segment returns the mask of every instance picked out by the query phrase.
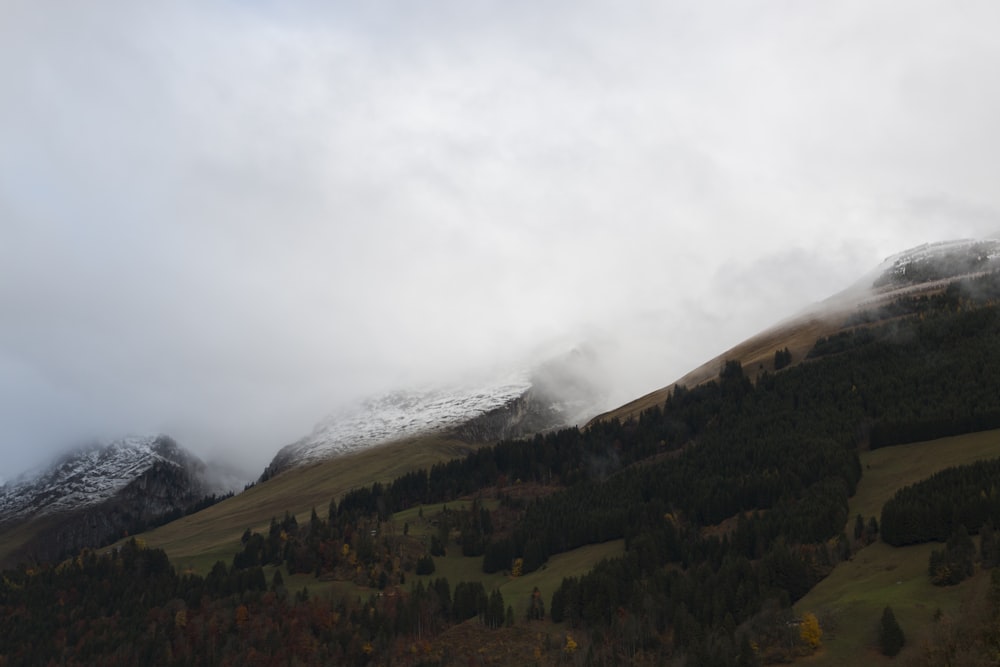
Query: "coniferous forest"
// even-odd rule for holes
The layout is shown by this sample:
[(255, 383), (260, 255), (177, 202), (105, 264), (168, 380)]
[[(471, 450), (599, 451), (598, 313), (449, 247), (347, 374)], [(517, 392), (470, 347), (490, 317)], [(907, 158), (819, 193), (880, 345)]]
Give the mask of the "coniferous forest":
[[(715, 380), (696, 387), (676, 386), (666, 401), (627, 421), (610, 420), (478, 449), (469, 456), (351, 491), (301, 524), (290, 514), (274, 518), (265, 534), (247, 530), (232, 562), (219, 562), (207, 576), (177, 573), (164, 553), (133, 541), (101, 555), (90, 550), (58, 564), (24, 564), (0, 579), (0, 664), (465, 664), (435, 639), (459, 623), (475, 623), (486, 634), (541, 620), (566, 624), (567, 644), (535, 658), (540, 665), (578, 659), (596, 664), (664, 664), (683, 659), (690, 665), (754, 665), (786, 660), (815, 647), (807, 634), (792, 623), (790, 606), (850, 554), (848, 502), (862, 475), (858, 451), (1000, 427), (1000, 332), (1000, 275), (991, 274), (953, 285), (937, 296), (910, 299), (854, 317), (845, 333), (818, 341), (804, 362), (790, 365), (787, 350), (776, 350), (775, 373), (727, 362)], [(858, 525), (880, 526), (882, 539), (893, 545), (948, 539), (961, 556), (969, 547), (960, 530), (989, 531), (1000, 521), (996, 460), (943, 472), (917, 486), (901, 490), (885, 507), (879, 521), (858, 516)], [(624, 539), (625, 553), (532, 598), (529, 619), (515, 618), (499, 590), (434, 576), (434, 557), (451, 548), (478, 562), (482, 571), (526, 574), (548, 566), (551, 557), (586, 545)], [(426, 542), (383, 530), (392, 514), (411, 508), (443, 505), (461, 498), (472, 499), (470, 507), (441, 513), (442, 533)], [(371, 596), (339, 598), (285, 589), (281, 571), (366, 586)], [(533, 485), (547, 492), (525, 499), (508, 492), (514, 485)], [(930, 576), (956, 570), (943, 552)], [(486, 489), (500, 499), (493, 510), (478, 501)], [(578, 644), (587, 646), (586, 656), (573, 656)], [(262, 568), (278, 567), (269, 582)]]

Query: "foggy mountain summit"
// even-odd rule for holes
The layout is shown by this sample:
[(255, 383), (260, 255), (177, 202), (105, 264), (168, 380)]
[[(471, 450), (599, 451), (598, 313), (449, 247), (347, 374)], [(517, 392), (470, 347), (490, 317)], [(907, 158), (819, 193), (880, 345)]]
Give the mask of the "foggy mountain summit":
[[(544, 655), (538, 644), (544, 631), (563, 637), (564, 621), (574, 622), (575, 636), (601, 649), (610, 664), (636, 662), (602, 640), (622, 629), (621, 617), (631, 617), (648, 663), (665, 664), (680, 657), (693, 664), (738, 664), (737, 653), (775, 656), (785, 663), (819, 649), (794, 628), (798, 613), (831, 626), (843, 614), (868, 615), (871, 605), (841, 611), (844, 597), (872, 587), (870, 577), (858, 582), (854, 562), (881, 573), (876, 590), (895, 590), (902, 577), (917, 584), (929, 576), (920, 562), (897, 569), (905, 545), (942, 537), (906, 535), (909, 526), (951, 516), (971, 547), (965, 519), (998, 509), (982, 503), (955, 506), (952, 493), (888, 513), (887, 495), (943, 467), (982, 457), (984, 435), (996, 447), (1000, 423), (1000, 376), (987, 372), (1000, 363), (1000, 271), (981, 272), (991, 253), (973, 250), (971, 267), (959, 260), (919, 283), (929, 291), (836, 318), (839, 332), (831, 338), (798, 329), (785, 334), (812, 336), (807, 355), (788, 351), (788, 339), (764, 345), (770, 367), (727, 359), (711, 383), (678, 389), (638, 417), (480, 446), (416, 439), (285, 472), (209, 509), (120, 544), (116, 550), (57, 565), (39, 575), (12, 574), (1, 598), (9, 618), (38, 617), (0, 634), (0, 653), (58, 658), (79, 655), (80, 637), (95, 637), (93, 655), (131, 649), (130, 661), (162, 653), (164, 630), (190, 655), (206, 654), (224, 644), (234, 663), (268, 650), (278, 661), (302, 645), (303, 663), (397, 662), (420, 632), (456, 665), (488, 654), (501, 664), (524, 664)], [(402, 424), (454, 415), (454, 405), (502, 404), (446, 431), (480, 439), (518, 422), (511, 416), (532, 391), (573, 386), (577, 377), (557, 365), (522, 394), (523, 383), (509, 381), (458, 391), (395, 392), (368, 405), (373, 415), (403, 414)], [(88, 616), (49, 613), (63, 594), (93, 583)], [(889, 263), (897, 273), (910, 275), (944, 253), (933, 251)], [(867, 661), (871, 628), (851, 628), (840, 637)], [(111, 644), (95, 631), (109, 626), (106, 608), (126, 610), (110, 620), (133, 634)], [(994, 474), (985, 468), (983, 495), (973, 485), (959, 496), (987, 501)], [(926, 457), (928, 446), (950, 457), (912, 468), (910, 459)], [(281, 593), (285, 571), (304, 586), (295, 597)], [(931, 580), (917, 588), (928, 609), (938, 604)], [(557, 641), (544, 664), (566, 662)], [(57, 623), (56, 646), (37, 641)], [(565, 394), (548, 396), (545, 406), (573, 403)], [(259, 618), (290, 622), (270, 627), (245, 624)], [(366, 647), (357, 633), (386, 636)], [(268, 590), (264, 568), (281, 569)], [(865, 514), (852, 517), (850, 502), (864, 502)], [(467, 578), (452, 588), (447, 578), (458, 570)], [(145, 583), (149, 593), (136, 605), (134, 590)], [(987, 520), (980, 531), (983, 543), (995, 533)], [(433, 574), (437, 577), (430, 588), (412, 578)], [(116, 604), (104, 604), (101, 588), (116, 594)], [(718, 647), (718, 659), (703, 660), (709, 645)], [(400, 613), (399, 600), (413, 605), (413, 615)], [(215, 627), (226, 642), (208, 643)], [(446, 459), (427, 468), (427, 455)], [(352, 591), (371, 590), (367, 603)], [(455, 589), (451, 609), (440, 604)], [(823, 593), (828, 577), (836, 590)], [(922, 628), (911, 616), (907, 628)]]
[[(261, 478), (266, 479), (287, 469), (389, 442), (430, 435), (472, 444), (493, 443), (580, 424), (611, 407), (606, 404), (612, 370), (596, 348), (583, 345), (534, 367), (533, 371), (500, 375), (489, 380), (401, 389), (377, 395), (336, 411), (319, 422), (310, 434), (276, 452)], [(210, 480), (215, 472), (164, 435), (125, 438), (65, 455), (54, 465), (20, 477), (0, 487), (0, 523), (11, 523), (92, 508), (111, 507), (120, 517), (117, 529), (140, 516), (145, 520), (189, 505), (206, 494), (229, 490)], [(966, 240), (920, 245), (889, 257), (855, 289), (839, 294), (838, 313), (864, 309), (903, 294), (937, 290), (956, 278), (1000, 269), (1000, 239)], [(149, 502), (122, 509), (122, 494), (138, 499), (151, 478), (176, 480), (161, 487), (161, 500), (147, 494)], [(717, 369), (717, 361), (705, 364), (707, 378)], [(773, 353), (773, 347), (763, 346), (765, 356)]]
[(503, 439), (514, 438), (581, 423), (598, 411), (606, 397), (606, 388), (602, 386), (602, 371), (598, 355), (592, 348), (582, 346), (537, 366), (532, 372), (518, 373), (479, 383), (429, 386), (419, 389), (390, 391), (333, 412), (318, 423), (311, 434), (280, 449), (261, 478), (266, 479), (289, 468), (380, 444), (412, 437), (436, 434), (472, 443), (488, 443)]
[(94, 444), (64, 455), (46, 468), (24, 474), (0, 488), (0, 526), (5, 531), (17, 532), (20, 526), (29, 525), (31, 535), (18, 545), (0, 548), (0, 562), (21, 558), (49, 559), (86, 547), (98, 547), (154, 523), (178, 516), (224, 492), (213, 479), (212, 470), (166, 435), (125, 437), (108, 443)]
[(951, 241), (923, 244), (888, 258), (883, 265), (884, 271), (871, 286), (877, 289), (898, 287), (915, 285), (992, 271), (1000, 268), (1000, 239), (962, 239)]
[(75, 510), (107, 500), (154, 466), (167, 466), (187, 471), (197, 482), (197, 487), (207, 490), (208, 485), (202, 478), (206, 471), (205, 465), (166, 435), (130, 436), (105, 444), (95, 444), (60, 457), (51, 466), (34, 473), (28, 472), (0, 488), (0, 523), (29, 516), (38, 516)]
[(539, 339), (556, 339), (601, 327), (635, 351), (618, 396), (625, 401), (848, 283), (890, 253), (926, 241), (988, 233), (997, 227), (996, 151), (998, 95), (990, 88), (1000, 53), (991, 30), (1000, 10), (986, 2), (956, 14), (944, 2), (915, 13), (888, 6), (653, 4), (625, 13), (602, 3), (443, 5), (432, 20), (404, 2), (388, 11), (321, 3), (290, 9), (267, 3), (168, 3), (128, 12), (113, 4), (53, 12), (43, 3), (16, 0), (0, 26), (6, 59), (2, 165), (14, 178), (4, 192), (0, 442), (7, 444), (0, 475), (8, 479), (41, 463), (81, 433), (169, 432), (206, 460), (230, 456), (259, 474), (280, 446), (300, 439), (333, 407), (386, 388), (401, 375), (421, 381), (491, 364), (504, 347), (508, 364)]
[(818, 338), (834, 335), (845, 327), (845, 322), (862, 322), (901, 299), (931, 295), (945, 291), (950, 284), (1000, 270), (1000, 238), (994, 236), (925, 243), (894, 253), (866, 271), (846, 288), (808, 306), (791, 316), (763, 329), (732, 347), (712, 355), (699, 365), (690, 365), (688, 371), (672, 381), (596, 417), (601, 420), (610, 417), (627, 418), (637, 416), (642, 410), (665, 400), (674, 386), (692, 387), (715, 379), (726, 360), (738, 360), (747, 369), (772, 369), (774, 350), (789, 347), (795, 357), (806, 355)]

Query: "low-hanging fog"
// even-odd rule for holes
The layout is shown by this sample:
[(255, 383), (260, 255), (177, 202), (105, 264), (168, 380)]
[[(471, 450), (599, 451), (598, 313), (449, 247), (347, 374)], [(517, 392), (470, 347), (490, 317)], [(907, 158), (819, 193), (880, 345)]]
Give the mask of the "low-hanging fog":
[(504, 372), (586, 345), (600, 356), (610, 402), (622, 402), (663, 385), (770, 324), (848, 286), (887, 256), (919, 243), (1000, 232), (1000, 79), (999, 6), (989, 2), (550, 2), (304, 3), (252, 2), (63, 2), (8, 0), (0, 10), (0, 477), (10, 477), (89, 437), (163, 431), (204, 458), (228, 460), (253, 473), (338, 404), (380, 389)]

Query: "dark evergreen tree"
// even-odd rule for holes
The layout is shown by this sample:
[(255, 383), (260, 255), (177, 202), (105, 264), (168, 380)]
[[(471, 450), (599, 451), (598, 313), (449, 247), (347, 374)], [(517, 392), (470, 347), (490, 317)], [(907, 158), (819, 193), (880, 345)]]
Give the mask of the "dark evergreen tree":
[(787, 347), (782, 350), (776, 350), (774, 356), (774, 370), (777, 371), (782, 369), (790, 365), (792, 360), (792, 356), (790, 351)]
[(887, 606), (883, 612), (879, 626), (879, 644), (881, 652), (886, 656), (893, 657), (899, 653), (905, 643), (905, 639), (904, 634), (895, 617), (891, 607)]
[(873, 516), (869, 518), (867, 526), (868, 539), (869, 543), (873, 542), (877, 539), (879, 532), (879, 525), (876, 517)]
[(499, 628), (503, 626), (506, 618), (504, 601), (499, 589), (494, 589), (490, 594), (487, 606), (483, 617), (483, 621), (486, 626), (492, 628)]
[(432, 556), (427, 555), (417, 559), (415, 571), (417, 575), (427, 575), (435, 573), (435, 564)]

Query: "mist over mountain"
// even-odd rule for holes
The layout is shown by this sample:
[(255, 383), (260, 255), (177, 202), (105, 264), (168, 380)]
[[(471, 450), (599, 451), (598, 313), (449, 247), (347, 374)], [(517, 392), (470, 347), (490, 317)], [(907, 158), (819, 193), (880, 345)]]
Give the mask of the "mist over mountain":
[(369, 398), (330, 414), (317, 424), (310, 435), (280, 449), (265, 471), (264, 479), (297, 465), (318, 461), (349, 452), (411, 437), (438, 434), (470, 443), (489, 443), (505, 439), (523, 437), (557, 428), (580, 424), (608, 406), (607, 375), (594, 348), (576, 347), (569, 352), (549, 359), (528, 372), (516, 373), (497, 378), (485, 378), (476, 383), (429, 386), (421, 389), (399, 389)]
[(388, 9), (316, 4), (287, 9), (270, 3), (59, 6), (14, 0), (0, 25), (2, 90), (0, 296), (0, 474), (9, 480), (87, 434), (114, 440), (123, 433), (169, 432), (204, 459), (238, 460), (257, 472), (272, 458), (275, 444), (295, 442), (333, 408), (400, 388), (447, 383), (468, 370), (517, 367), (541, 345), (591, 340), (608, 364), (613, 395), (624, 402), (838, 290), (897, 249), (958, 237), (981, 237), (1000, 229), (1000, 199), (996, 187), (1000, 94), (989, 82), (1000, 61), (996, 7), (982, 2), (961, 13), (938, 1), (917, 12), (889, 5), (647, 4), (624, 13), (593, 2), (534, 5), (438, 3), (427, 13), (397, 2)]
[[(209, 468), (167, 436), (132, 437), (80, 449), (0, 490), (0, 565), (21, 566), (4, 571), (0, 607), (20, 620), (0, 636), (0, 657), (95, 655), (137, 656), (168, 647), (174, 656), (209, 650), (239, 661), (252, 655), (294, 655), (312, 665), (359, 661), (385, 665), (422, 651), (449, 665), (488, 655), (497, 664), (562, 664), (579, 644), (609, 664), (634, 664), (640, 650), (650, 664), (769, 664), (846, 655), (869, 655), (871, 629), (863, 624), (883, 611), (887, 591), (906, 629), (933, 637), (920, 650), (942, 644), (931, 630), (953, 613), (977, 633), (993, 625), (1000, 608), (969, 605), (1000, 558), (994, 528), (1000, 508), (993, 492), (1000, 422), (1000, 378), (989, 371), (1000, 363), (1000, 241), (970, 239), (922, 245), (891, 255), (851, 287), (741, 342), (670, 384), (571, 429), (608, 401), (606, 356), (582, 344), (533, 366), (533, 371), (480, 382), (395, 390), (326, 416), (309, 436), (279, 450), (261, 479), (235, 496), (207, 495)], [(67, 595), (82, 599), (73, 616), (49, 613)], [(98, 638), (97, 627), (131, 634), (111, 644)], [(201, 628), (217, 628), (223, 643), (209, 643)], [(37, 638), (53, 625), (61, 630), (46, 644)], [(945, 552), (929, 551), (928, 544), (946, 539)], [(979, 532), (981, 558), (969, 534)], [(87, 548), (117, 541), (108, 551)], [(903, 583), (915, 593), (899, 597)]]
[[(960, 596), (922, 589), (929, 563), (874, 539), (882, 491), (909, 474), (884, 450), (930, 438), (973, 437), (981, 455), (994, 454), (990, 430), (1000, 427), (1000, 272), (1000, 39), (1000, 4), (981, 1), (796, 3), (785, 0), (613, 3), (592, 0), (332, 3), (4, 0), (0, 12), (0, 511), (0, 560), (50, 559), (201, 507), (206, 494), (274, 476), (117, 552), (0, 578), (0, 664), (71, 664), (84, 644), (97, 657), (138, 664), (170, 659), (248, 662), (249, 651), (301, 664), (484, 662), (523, 641), (515, 664), (576, 662), (723, 665), (791, 661), (791, 602), (845, 566), (869, 587), (828, 638), (862, 637), (850, 665), (870, 662), (873, 627), (858, 629), (866, 604), (892, 599), (901, 624), (959, 647), (997, 638), (953, 618)], [(316, 596), (299, 605), (292, 583), (318, 576), (373, 592), (335, 611)], [(563, 621), (541, 647), (540, 597), (519, 588), (537, 582)], [(448, 597), (499, 602), (500, 611), (438, 603)], [(934, 520), (957, 520), (956, 508), (937, 500)], [(451, 591), (427, 578), (435, 557)], [(508, 624), (499, 594), (504, 587), (518, 618)], [(482, 596), (457, 584), (474, 570)], [(582, 630), (574, 657), (565, 623)], [(490, 633), (459, 637), (482, 618)], [(264, 579), (282, 567), (288, 590)], [(950, 447), (940, 465), (968, 463)], [(105, 443), (69, 453), (68, 443)], [(994, 502), (989, 487), (968, 494)]]

